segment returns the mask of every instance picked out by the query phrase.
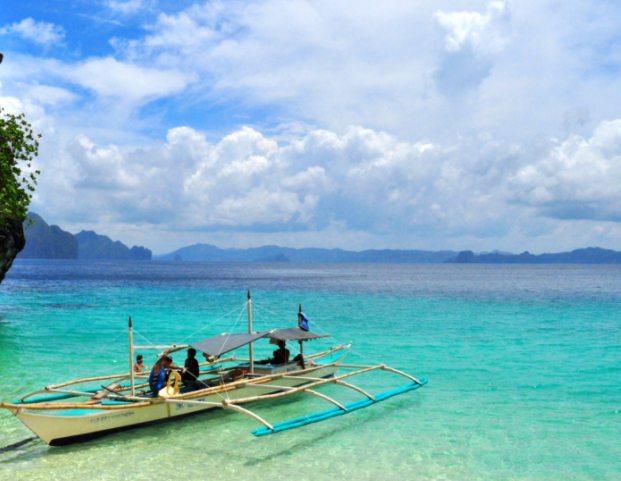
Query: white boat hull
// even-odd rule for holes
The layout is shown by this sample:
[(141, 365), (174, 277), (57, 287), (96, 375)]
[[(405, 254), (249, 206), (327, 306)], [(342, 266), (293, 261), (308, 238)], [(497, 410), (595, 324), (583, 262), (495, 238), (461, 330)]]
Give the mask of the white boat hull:
[[(30, 430), (49, 445), (62, 446), (98, 438), (112, 433), (148, 425), (175, 420), (187, 416), (219, 408), (218, 407), (164, 402), (141, 407), (110, 410), (93, 410), (73, 411), (73, 414), (52, 414), (28, 411), (27, 404), (23, 408), (11, 410)], [(225, 394), (212, 394), (190, 400), (221, 403), (223, 398), (238, 399), (282, 391), (274, 387), (267, 388), (255, 387), (241, 387), (230, 390)], [(313, 371), (306, 370), (302, 375), (310, 377), (327, 378), (336, 374), (345, 357), (346, 353), (339, 358), (336, 364), (326, 367), (319, 366)], [(295, 387), (310, 382), (303, 379), (279, 378), (268, 382), (272, 386)], [(279, 370), (271, 370), (271, 374), (277, 374)], [(290, 375), (295, 376), (295, 369)], [(257, 366), (258, 370), (265, 369)]]

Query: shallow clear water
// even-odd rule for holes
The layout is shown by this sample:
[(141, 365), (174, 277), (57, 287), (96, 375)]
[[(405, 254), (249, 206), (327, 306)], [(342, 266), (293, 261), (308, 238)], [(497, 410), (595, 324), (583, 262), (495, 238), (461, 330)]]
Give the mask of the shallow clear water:
[[(32, 389), (80, 377), (127, 371), (127, 317), (131, 314), (137, 333), (136, 344), (177, 342), (243, 304), (247, 287), (253, 291), (255, 329), (294, 326), (298, 302), (315, 323), (315, 330), (331, 332), (335, 338), (308, 344), (308, 350), (319, 350), (342, 341), (353, 341), (356, 351), (348, 360), (359, 363), (383, 362), (429, 380), (428, 386), (360, 411), (302, 428), (256, 439), (250, 432), (258, 426), (251, 419), (227, 412), (208, 413), (172, 423), (120, 433), (87, 443), (52, 449), (39, 440), (0, 455), (0, 479), (214, 479), (266, 479), (329, 480), (340, 479), (613, 480), (621, 478), (621, 281), (621, 266), (334, 265), (297, 264), (133, 263), (18, 261), (0, 288), (0, 400), (9, 401)], [(292, 401), (273, 401), (252, 408), (273, 423), (331, 407), (322, 400), (301, 396)], [(0, 412), (0, 448), (32, 435), (18, 420), (5, 411)], [(246, 329), (246, 318), (235, 313), (211, 325), (190, 340), (228, 332)], [(361, 377), (358, 383), (375, 393), (402, 384), (403, 380), (387, 374)], [(321, 390), (344, 402), (354, 399), (350, 393), (331, 386)], [(266, 343), (256, 348), (265, 356), (272, 348)], [(144, 351), (148, 364), (154, 351)]]

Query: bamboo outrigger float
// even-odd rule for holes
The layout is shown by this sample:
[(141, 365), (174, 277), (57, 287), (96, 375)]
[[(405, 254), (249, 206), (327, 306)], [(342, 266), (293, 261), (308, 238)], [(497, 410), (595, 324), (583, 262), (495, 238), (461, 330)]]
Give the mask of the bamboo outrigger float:
[[(172, 372), (169, 377), (168, 384), (155, 395), (149, 390), (148, 373), (135, 373), (133, 369), (134, 349), (166, 349), (172, 346), (134, 346), (131, 317), (129, 323), (129, 348), (130, 372), (126, 374), (87, 378), (50, 386), (27, 394), (17, 401), (0, 404), (1, 408), (8, 409), (41, 439), (50, 445), (61, 446), (89, 440), (120, 431), (173, 420), (216, 409), (227, 409), (247, 415), (262, 424), (262, 428), (253, 431), (254, 435), (261, 436), (299, 427), (353, 411), (423, 386), (427, 382), (384, 365), (357, 365), (343, 363), (352, 344), (343, 345), (312, 355), (302, 355), (302, 362), (295, 361), (277, 365), (257, 364), (254, 359), (253, 342), (267, 337), (272, 341), (298, 341), (302, 352), (302, 342), (329, 336), (315, 334), (299, 327), (258, 332), (252, 329), (252, 301), (248, 291), (248, 333), (220, 335), (191, 345), (175, 346), (172, 352), (193, 347), (208, 356), (220, 356), (245, 346), (249, 348), (249, 359), (242, 359), (232, 356), (201, 364), (202, 369), (197, 380), (190, 386), (184, 386), (178, 373)], [(311, 394), (333, 404), (332, 409), (273, 424), (242, 406), (249, 403), (295, 395), (299, 393)], [(394, 373), (408, 379), (408, 384), (396, 389), (373, 395), (349, 382), (350, 377), (377, 370)], [(328, 384), (338, 385), (355, 391), (363, 396), (362, 400), (346, 404), (342, 404), (315, 389)], [(104, 381), (109, 385), (93, 388), (87, 386)], [(304, 319), (300, 306), (299, 319)], [(44, 397), (33, 397), (42, 393)]]

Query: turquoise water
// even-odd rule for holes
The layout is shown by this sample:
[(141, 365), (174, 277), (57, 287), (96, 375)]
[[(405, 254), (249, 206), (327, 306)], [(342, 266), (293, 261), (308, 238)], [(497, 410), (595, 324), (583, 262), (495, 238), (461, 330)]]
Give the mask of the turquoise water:
[[(120, 433), (87, 443), (54, 449), (38, 440), (0, 455), (0, 479), (204, 479), (261, 479), (332, 480), (337, 479), (610, 480), (621, 479), (621, 365), (620, 266), (279, 265), (241, 264), (142, 263), (125, 264), (19, 261), (0, 288), (0, 401), (13, 400), (26, 391), (76, 378), (127, 371), (127, 317), (133, 316), (137, 344), (178, 342), (209, 323), (214, 323), (189, 340), (247, 328), (247, 320), (241, 310), (217, 320), (245, 302), (245, 288), (252, 288), (255, 329), (294, 326), (298, 303), (315, 323), (314, 329), (332, 333), (336, 337), (307, 344), (310, 352), (353, 340), (355, 349), (348, 361), (359, 363), (383, 362), (430, 381), (425, 387), (362, 410), (299, 429), (259, 438), (250, 433), (259, 426), (249, 418), (229, 412), (213, 412), (177, 422)], [(318, 398), (300, 397), (253, 406), (253, 410), (274, 423), (332, 407)], [(31, 433), (7, 411), (0, 412), (0, 447), (31, 437)], [(390, 374), (360, 377), (358, 384), (375, 393), (402, 385), (404, 381)], [(320, 390), (345, 403), (359, 398), (330, 385)], [(274, 348), (266, 343), (257, 346), (258, 355), (266, 355)], [(148, 364), (154, 351), (143, 351)]]

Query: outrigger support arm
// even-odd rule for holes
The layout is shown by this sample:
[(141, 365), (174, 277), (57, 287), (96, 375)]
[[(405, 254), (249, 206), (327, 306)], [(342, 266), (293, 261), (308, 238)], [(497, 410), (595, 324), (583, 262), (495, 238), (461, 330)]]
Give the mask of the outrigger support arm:
[(222, 406), (226, 409), (233, 410), (247, 415), (251, 417), (265, 425), (269, 430), (274, 431), (274, 427), (262, 418), (254, 413), (239, 406), (229, 403), (229, 400), (225, 399), (222, 403)]
[[(310, 394), (321, 398), (337, 406), (347, 412), (347, 409), (342, 405), (335, 400), (327, 396), (317, 392), (310, 389), (304, 389), (302, 392)], [(282, 390), (293, 390), (297, 388), (291, 387), (281, 386), (266, 384), (247, 384), (246, 387), (263, 388), (274, 388)], [(317, 378), (317, 380), (321, 380), (321, 378)]]
[(341, 404), (335, 400), (327, 396), (310, 389), (307, 389), (302, 392), (304, 392), (310, 394), (325, 400), (335, 405), (341, 409), (345, 412), (349, 411)]
[[(356, 386), (346, 382), (338, 379), (334, 379), (333, 381), (335, 384), (355, 390), (359, 392), (371, 400), (376, 401), (375, 397), (374, 397), (364, 390)], [(315, 381), (319, 381), (323, 378), (306, 377), (296, 376), (283, 376), (286, 378), (290, 378), (305, 379)]]
[(182, 404), (200, 406), (204, 406), (209, 405), (215, 408), (227, 409), (236, 411), (247, 415), (258, 421), (272, 431), (275, 430), (269, 423), (259, 416), (254, 413), (239, 406), (234, 405), (229, 403), (227, 399), (224, 399), (221, 403), (202, 401), (197, 401), (178, 399), (165, 399), (164, 402), (170, 404)]
[(382, 370), (383, 370), (397, 374), (398, 374), (407, 378), (411, 380), (421, 386), (423, 385), (423, 383), (417, 379), (403, 372), (387, 366), (383, 365), (382, 366)]
[[(420, 386), (424, 385), (419, 380), (403, 372), (387, 366), (382, 364), (383, 365), (377, 366), (377, 367), (385, 371), (391, 372), (405, 377), (411, 380)], [(340, 366), (341, 368), (360, 369), (364, 369), (372, 366), (363, 365), (345, 364), (341, 364)]]

